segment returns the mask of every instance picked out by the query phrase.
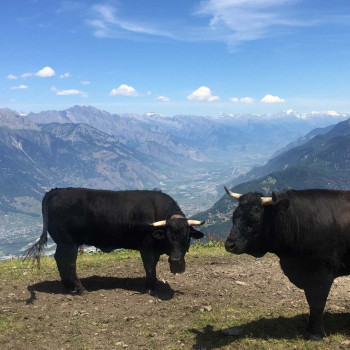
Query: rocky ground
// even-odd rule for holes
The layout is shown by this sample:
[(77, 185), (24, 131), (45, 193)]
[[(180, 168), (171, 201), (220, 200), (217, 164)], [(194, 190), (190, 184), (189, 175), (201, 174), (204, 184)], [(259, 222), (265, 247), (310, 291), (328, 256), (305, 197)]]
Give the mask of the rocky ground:
[[(174, 276), (170, 273), (166, 257), (162, 257), (158, 267), (159, 284), (157, 297), (143, 293), (144, 272), (141, 260), (135, 252), (118, 257), (115, 253), (91, 256), (84, 254), (78, 258), (78, 273), (89, 294), (82, 296), (65, 295), (53, 258), (47, 258), (42, 261), (42, 268), (39, 272), (18, 261), (0, 263), (0, 349), (7, 349), (206, 349), (331, 349), (348, 347), (350, 335), (350, 280), (346, 277), (338, 279), (332, 288), (326, 308), (325, 324), (328, 335), (322, 343), (315, 343), (304, 339), (303, 333), (308, 311), (304, 293), (291, 284), (281, 271), (277, 258), (271, 255), (258, 259), (247, 256), (234, 256), (224, 252), (223, 248), (191, 249), (187, 257), (187, 271), (183, 274)], [(238, 335), (226, 336), (221, 331), (233, 326)]]

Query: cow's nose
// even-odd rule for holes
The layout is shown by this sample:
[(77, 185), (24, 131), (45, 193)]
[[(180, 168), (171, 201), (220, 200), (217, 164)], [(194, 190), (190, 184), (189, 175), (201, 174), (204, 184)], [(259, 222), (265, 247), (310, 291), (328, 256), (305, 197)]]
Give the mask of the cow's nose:
[(226, 251), (231, 252), (235, 249), (236, 244), (233, 241), (227, 240), (226, 239), (225, 246)]

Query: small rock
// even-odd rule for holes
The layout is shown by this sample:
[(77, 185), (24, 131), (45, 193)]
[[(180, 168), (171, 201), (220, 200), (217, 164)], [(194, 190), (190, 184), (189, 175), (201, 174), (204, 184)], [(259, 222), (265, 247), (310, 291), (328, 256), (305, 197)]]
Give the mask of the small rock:
[(342, 342), (339, 346), (341, 349), (346, 349), (350, 348), (350, 340), (346, 340)]
[(233, 336), (237, 336), (242, 334), (244, 330), (242, 329), (244, 328), (235, 327), (231, 327), (233, 328), (229, 328), (221, 330), (221, 333), (225, 334), (223, 335)]
[(247, 286), (248, 284), (248, 283), (241, 281), (236, 281), (235, 280), (236, 284), (244, 286)]
[(212, 310), (212, 307), (208, 305), (203, 307), (199, 310), (203, 312), (205, 311), (209, 311), (208, 312)]

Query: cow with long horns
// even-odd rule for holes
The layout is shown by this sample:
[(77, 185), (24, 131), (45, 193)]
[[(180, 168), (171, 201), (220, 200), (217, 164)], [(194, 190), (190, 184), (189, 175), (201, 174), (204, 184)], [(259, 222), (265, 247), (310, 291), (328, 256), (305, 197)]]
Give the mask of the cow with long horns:
[(350, 274), (350, 191), (323, 190), (315, 189), (298, 191), (294, 190), (287, 190), (273, 193), (271, 197), (264, 197), (258, 193), (247, 193), (243, 195), (232, 192), (225, 187), (228, 194), (234, 199), (240, 201), (232, 216), (233, 226), (224, 246), (229, 253), (239, 254), (246, 253), (258, 258), (268, 252), (275, 253), (280, 259), (281, 268), (290, 281), (299, 288), (304, 290), (310, 309), (310, 315), (307, 330), (309, 337), (314, 340), (321, 340), (324, 335), (324, 330), (322, 316), (326, 302), (333, 280), (337, 277)]
[(76, 269), (77, 254), (79, 246), (84, 245), (94, 246), (105, 252), (110, 252), (115, 249), (120, 248), (139, 250), (141, 255), (146, 274), (146, 288), (148, 292), (153, 292), (156, 285), (156, 268), (160, 255), (167, 254), (171, 272), (176, 273), (181, 273), (185, 271), (185, 255), (189, 248), (191, 238), (197, 239), (202, 238), (203, 234), (192, 227), (205, 223), (200, 221), (186, 219), (178, 204), (169, 196), (159, 191), (111, 191), (80, 188), (56, 188), (46, 193), (42, 202), (43, 226), (43, 232), (39, 240), (28, 252), (27, 256), (35, 258), (40, 262), (40, 256), (47, 241), (47, 232), (58, 246), (54, 255), (61, 278), (66, 290), (80, 294), (86, 292), (77, 276)]

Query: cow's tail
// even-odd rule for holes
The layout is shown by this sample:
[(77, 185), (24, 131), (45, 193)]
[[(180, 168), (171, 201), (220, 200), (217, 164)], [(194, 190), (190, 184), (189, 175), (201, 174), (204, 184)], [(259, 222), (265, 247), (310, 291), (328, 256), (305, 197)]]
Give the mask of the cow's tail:
[(43, 227), (43, 230), (41, 235), (38, 241), (30, 248), (26, 251), (25, 255), (24, 260), (28, 259), (32, 259), (33, 263), (37, 263), (37, 267), (40, 268), (40, 259), (44, 251), (44, 249), (47, 243), (48, 238), (47, 233), (48, 235), (48, 203), (47, 205), (48, 197), (48, 193), (46, 193), (43, 199), (42, 204)]

